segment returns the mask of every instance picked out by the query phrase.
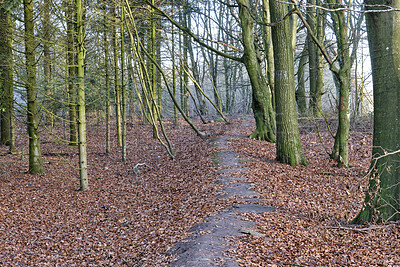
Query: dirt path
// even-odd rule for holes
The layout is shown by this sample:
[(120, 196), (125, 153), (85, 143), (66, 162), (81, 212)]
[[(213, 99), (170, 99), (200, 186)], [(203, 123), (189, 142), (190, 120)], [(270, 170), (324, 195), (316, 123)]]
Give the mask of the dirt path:
[(256, 224), (252, 222), (242, 220), (241, 213), (254, 212), (260, 213), (273, 211), (273, 208), (257, 204), (264, 200), (257, 198), (258, 193), (252, 190), (252, 184), (248, 182), (245, 176), (237, 178), (232, 175), (232, 173), (241, 172), (245, 173), (247, 170), (241, 163), (240, 155), (232, 151), (228, 146), (232, 139), (248, 137), (231, 132), (213, 141), (214, 145), (221, 151), (215, 155), (215, 160), (221, 168), (218, 172), (218, 179), (214, 182), (222, 185), (220, 199), (235, 198), (239, 204), (227, 207), (217, 214), (206, 218), (203, 222), (196, 225), (189, 230), (190, 236), (185, 239), (179, 241), (167, 254), (175, 255), (175, 261), (169, 264), (172, 266), (240, 266), (235, 260), (227, 255), (227, 251), (229, 248), (229, 237), (241, 235), (250, 230), (256, 229)]

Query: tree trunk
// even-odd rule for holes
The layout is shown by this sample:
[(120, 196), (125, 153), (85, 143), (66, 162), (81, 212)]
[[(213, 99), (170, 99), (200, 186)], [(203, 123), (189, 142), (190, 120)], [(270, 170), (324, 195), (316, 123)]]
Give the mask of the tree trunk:
[(307, 107), (306, 97), (305, 82), (304, 76), (305, 66), (307, 62), (307, 47), (305, 46), (300, 56), (297, 74), (297, 83), (298, 87), (296, 91), (296, 100), (297, 104), (298, 112), (301, 116), (305, 116), (308, 114)]
[(117, 26), (117, 22), (116, 15), (117, 5), (118, 4), (114, 3), (114, 7), (112, 9), (112, 15), (114, 19), (113, 32), (113, 41), (114, 63), (114, 88), (115, 110), (116, 118), (117, 138), (118, 146), (122, 148), (122, 139), (121, 116), (121, 95), (119, 83), (119, 74), (118, 53), (118, 49)]
[[(312, 39), (313, 38), (308, 37), (307, 47), (308, 51), (309, 59), (309, 72), (310, 94), (310, 111), (314, 116), (319, 117), (321, 116), (321, 100), (323, 85), (323, 65), (322, 56), (320, 51), (317, 46)], [(322, 43), (324, 36), (324, 13), (320, 9), (316, 9), (315, 6), (320, 0), (308, 0), (308, 3), (310, 6), (307, 13), (307, 21), (311, 29), (316, 36), (320, 43)]]
[(75, 11), (74, 0), (68, 0), (67, 5), (66, 15), (67, 25), (67, 66), (68, 70), (67, 71), (68, 89), (67, 89), (69, 101), (68, 100), (69, 114), (69, 130), (70, 138), (69, 145), (77, 145), (77, 138), (76, 111), (76, 93), (75, 86), (76, 74), (75, 59), (76, 55), (75, 50), (74, 21), (73, 19)]
[(9, 11), (2, 7), (0, 7), (0, 123), (1, 127), (0, 136), (0, 144), (10, 146), (10, 151), (15, 150), (15, 142), (13, 142), (14, 129), (11, 128), (14, 120), (13, 111), (13, 81), (12, 70), (13, 66), (12, 53), (12, 30), (11, 15)]
[[(277, 135), (276, 133), (277, 160), (283, 163), (287, 163), (293, 166), (300, 164), (306, 165), (307, 163), (301, 145), (297, 117), (295, 95), (294, 74), (293, 53), (291, 39), (290, 25), (287, 20), (272, 28), (272, 33), (274, 50), (275, 64), (275, 79), (276, 101), (276, 115)], [(288, 10), (287, 5), (276, 1), (270, 1), (271, 22), (279, 21), (287, 14)]]
[(24, 10), (25, 32), (25, 45), (26, 67), (27, 78), (25, 87), (27, 92), (28, 133), (29, 137), (29, 173), (35, 174), (44, 172), (43, 162), (42, 161), (41, 148), (39, 134), (39, 117), (37, 105), (38, 105), (36, 81), (36, 70), (35, 47), (34, 27), (33, 8), (33, 0), (23, 0)]
[(273, 119), (273, 112), (271, 109), (271, 95), (268, 89), (260, 63), (261, 59), (258, 58), (257, 53), (259, 52), (255, 42), (254, 21), (249, 11), (250, 4), (248, 0), (237, 0), (239, 7), (239, 15), (244, 49), (243, 60), (244, 63), (249, 76), (252, 87), (253, 111), (256, 122), (256, 130), (249, 137), (271, 142), (275, 142), (273, 127), (274, 120)]
[(82, 0), (76, 0), (76, 25), (77, 33), (76, 31), (77, 39), (77, 68), (78, 102), (77, 100), (78, 108), (78, 127), (79, 149), (79, 159), (80, 181), (80, 191), (88, 191), (89, 189), (88, 183), (87, 164), (87, 153), (86, 130), (86, 122), (85, 101), (84, 60), (84, 34), (83, 11), (83, 7)]
[[(348, 155), (348, 145), (350, 122), (350, 92), (351, 70), (352, 63), (350, 57), (348, 37), (347, 38), (348, 31), (348, 27), (346, 20), (345, 12), (339, 11), (331, 13), (333, 24), (333, 28), (337, 39), (339, 70), (333, 70), (339, 84), (339, 100), (338, 107), (339, 111), (338, 122), (338, 128), (336, 133), (334, 146), (330, 157), (334, 159), (338, 162), (338, 167), (347, 167), (349, 162)], [(335, 1), (339, 8), (342, 7), (339, 0)]]
[[(373, 147), (372, 151), (373, 159), (370, 169), (370, 173), (369, 186), (367, 191), (364, 204), (360, 212), (353, 222), (355, 223), (362, 224), (367, 221), (374, 222), (396, 221), (400, 219), (400, 153), (386, 154), (400, 149), (400, 126), (399, 122), (400, 118), (400, 111), (399, 107), (400, 99), (400, 72), (399, 68), (400, 62), (400, 14), (397, 12), (380, 12), (378, 13), (366, 13), (366, 21), (372, 68), (374, 104), (374, 124)], [(381, 11), (388, 9), (383, 5), (389, 6), (394, 9), (400, 9), (400, 1), (366, 0), (365, 1), (366, 9), (378, 9)]]
[[(43, 10), (44, 8), (43, 23), (43, 45), (44, 67), (44, 84), (46, 96), (51, 96), (53, 95), (51, 83), (51, 66), (50, 43), (51, 45), (50, 38), (50, 5), (49, 0), (45, 0)], [(53, 119), (54, 113), (53, 115), (52, 101), (50, 100), (46, 106), (46, 123), (52, 131), (53, 125)]]
[(126, 120), (126, 95), (125, 74), (125, 52), (124, 31), (125, 16), (124, 5), (124, 1), (121, 1), (121, 24), (120, 28), (121, 42), (121, 92), (122, 96), (121, 100), (122, 116), (122, 161), (126, 162), (126, 136), (127, 132), (126, 127), (127, 127)]
[(111, 148), (110, 147), (110, 87), (109, 66), (109, 51), (108, 46), (107, 29), (108, 21), (106, 12), (107, 8), (106, 6), (104, 9), (104, 22), (103, 43), (104, 49), (105, 67), (104, 65), (105, 70), (105, 74), (106, 94), (106, 116), (105, 120), (106, 126), (106, 153), (110, 153)]

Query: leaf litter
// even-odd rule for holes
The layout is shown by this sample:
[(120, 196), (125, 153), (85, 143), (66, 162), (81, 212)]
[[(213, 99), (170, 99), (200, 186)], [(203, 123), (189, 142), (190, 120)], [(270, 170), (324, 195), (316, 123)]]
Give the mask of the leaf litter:
[[(166, 266), (171, 259), (165, 252), (188, 234), (188, 229), (231, 204), (235, 200), (217, 199), (219, 184), (215, 183), (218, 169), (211, 157), (219, 151), (209, 142), (201, 140), (182, 122), (177, 127), (171, 122), (165, 123), (177, 157), (172, 161), (161, 146), (152, 138), (151, 127), (137, 122), (128, 123), (127, 152), (127, 162), (122, 162), (120, 149), (113, 143), (111, 153), (106, 154), (104, 139), (105, 126), (100, 124), (89, 125), (88, 139), (90, 191), (85, 193), (79, 192), (77, 148), (60, 143), (42, 130), (42, 149), (46, 173), (34, 176), (27, 173), (27, 143), (24, 125), (18, 125), (16, 154), (8, 154), (5, 146), (0, 147), (0, 255), (0, 265), (11, 266), (19, 265), (36, 266), (73, 265), (101, 266), (108, 265), (145, 266)], [(230, 142), (231, 149), (240, 154), (247, 171), (233, 172), (229, 175), (246, 176), (268, 206), (276, 207), (275, 212), (245, 214), (243, 219), (258, 222), (257, 235), (245, 234), (231, 241), (236, 245), (229, 252), (242, 266), (400, 266), (400, 228), (398, 223), (356, 226), (347, 224), (361, 208), (367, 181), (364, 176), (371, 158), (372, 135), (370, 131), (352, 131), (350, 138), (350, 164), (353, 168), (339, 169), (324, 151), (317, 134), (308, 128), (301, 135), (303, 147), (310, 166), (293, 167), (275, 162), (275, 144), (242, 138), (233, 138)], [(254, 129), (253, 124), (243, 127), (244, 118), (237, 118), (229, 125), (217, 122), (198, 126), (209, 135), (209, 141), (230, 131), (242, 135), (249, 135)], [(328, 147), (332, 146), (332, 139), (327, 132), (322, 132), (322, 137)], [(55, 132), (65, 137), (66, 129), (54, 128)]]

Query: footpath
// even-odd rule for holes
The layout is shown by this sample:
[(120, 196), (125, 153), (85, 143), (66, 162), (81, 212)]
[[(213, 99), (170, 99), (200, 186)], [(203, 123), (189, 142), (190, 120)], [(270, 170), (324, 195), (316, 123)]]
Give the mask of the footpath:
[(248, 180), (245, 176), (237, 178), (231, 174), (239, 172), (245, 174), (248, 170), (240, 163), (245, 159), (241, 159), (239, 154), (230, 149), (229, 144), (234, 139), (248, 137), (233, 132), (229, 132), (212, 142), (217, 147), (219, 151), (215, 156), (215, 160), (221, 168), (218, 172), (218, 177), (215, 181), (216, 184), (222, 184), (220, 199), (235, 198), (239, 204), (227, 207), (217, 214), (204, 219), (204, 221), (194, 226), (189, 230), (190, 236), (180, 241), (170, 250), (167, 253), (171, 255), (175, 255), (175, 261), (169, 264), (172, 266), (226, 266), (230, 267), (239, 266), (235, 259), (229, 257), (227, 251), (233, 246), (229, 244), (229, 238), (245, 234), (259, 234), (253, 230), (257, 228), (256, 223), (242, 220), (242, 213), (255, 212), (260, 213), (273, 211), (272, 207), (262, 205), (263, 199), (258, 199), (258, 193), (252, 190), (253, 185)]

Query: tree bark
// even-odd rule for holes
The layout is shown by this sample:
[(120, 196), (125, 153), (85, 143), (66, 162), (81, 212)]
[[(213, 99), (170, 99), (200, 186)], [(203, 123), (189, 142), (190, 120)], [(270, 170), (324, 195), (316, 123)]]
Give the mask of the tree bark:
[(113, 41), (114, 63), (114, 90), (115, 108), (116, 122), (117, 134), (117, 138), (118, 146), (122, 148), (122, 138), (121, 115), (121, 94), (119, 82), (119, 74), (118, 53), (118, 49), (117, 26), (117, 22), (116, 15), (117, 5), (118, 4), (114, 3), (114, 7), (112, 9), (112, 15), (114, 19), (113, 30)]
[[(400, 64), (400, 15), (398, 12), (379, 12), (375, 13), (366, 13), (366, 21), (372, 68), (374, 104), (374, 119), (373, 150), (372, 148), (373, 159), (370, 169), (369, 184), (363, 207), (358, 215), (352, 222), (362, 224), (367, 221), (374, 222), (396, 221), (400, 219), (400, 157), (399, 153), (388, 154), (388, 153), (400, 150), (400, 126), (399, 122), (400, 118), (400, 111), (399, 107), (400, 99), (400, 72), (399, 68)], [(400, 1), (366, 0), (364, 1), (367, 10), (379, 9), (381, 11), (388, 9), (384, 5), (388, 6), (395, 9), (400, 9)], [(382, 5), (380, 8), (376, 5)]]
[(43, 162), (42, 161), (41, 148), (39, 134), (39, 117), (37, 105), (38, 105), (36, 81), (36, 70), (35, 47), (34, 25), (33, 6), (33, 0), (23, 0), (24, 10), (25, 32), (25, 45), (26, 67), (27, 78), (25, 87), (27, 92), (28, 133), (29, 137), (29, 173), (35, 174), (44, 172)]
[(301, 116), (305, 116), (308, 114), (306, 96), (305, 83), (304, 74), (305, 70), (305, 66), (307, 62), (307, 47), (305, 46), (300, 56), (297, 74), (297, 81), (296, 100), (297, 104), (298, 112)]
[[(341, 11), (337, 11), (332, 13), (331, 13), (333, 24), (333, 26), (337, 41), (337, 50), (339, 66), (339, 70), (333, 70), (339, 84), (339, 100), (338, 107), (339, 111), (338, 120), (338, 127), (335, 138), (335, 142), (332, 150), (331, 157), (337, 161), (339, 167), (347, 167), (349, 162), (348, 153), (348, 145), (350, 122), (350, 92), (351, 70), (352, 63), (350, 57), (348, 37), (347, 38), (348, 30), (348, 25), (347, 25), (345, 12)], [(336, 0), (331, 2), (339, 7), (342, 7), (339, 0)]]
[(126, 148), (127, 150), (126, 143), (127, 125), (126, 120), (127, 116), (126, 115), (126, 95), (125, 74), (125, 49), (124, 32), (125, 14), (124, 5), (124, 1), (121, 1), (121, 24), (120, 28), (121, 44), (121, 91), (122, 97), (121, 97), (122, 127), (122, 161), (126, 162)]
[(105, 70), (106, 98), (106, 116), (105, 120), (106, 126), (106, 153), (110, 153), (111, 148), (110, 141), (110, 86), (109, 65), (109, 50), (108, 46), (107, 29), (108, 21), (106, 12), (107, 8), (105, 5), (104, 10), (104, 30), (103, 35), (104, 57), (104, 65)]
[(252, 88), (253, 111), (256, 122), (256, 130), (250, 136), (250, 138), (272, 142), (275, 142), (273, 127), (274, 123), (271, 101), (271, 95), (268, 89), (260, 63), (261, 61), (258, 56), (258, 49), (255, 42), (254, 21), (249, 11), (250, 5), (249, 0), (237, 0), (239, 7), (239, 12), (240, 24), (242, 31), (242, 37), (244, 49), (243, 60), (251, 82)]
[[(298, 126), (296, 106), (295, 95), (294, 75), (293, 52), (291, 42), (291, 34), (289, 21), (285, 21), (272, 28), (272, 35), (274, 49), (275, 67), (275, 80), (276, 102), (276, 117), (277, 135), (276, 133), (277, 160), (283, 163), (287, 163), (293, 166), (300, 164), (307, 165), (307, 162), (303, 153)], [(288, 11), (287, 5), (276, 0), (270, 1), (271, 22), (282, 20)]]
[(78, 128), (79, 150), (79, 160), (80, 182), (80, 191), (88, 191), (89, 189), (88, 183), (87, 164), (87, 153), (86, 130), (86, 120), (85, 101), (84, 60), (84, 35), (83, 12), (83, 5), (82, 0), (76, 0), (76, 8), (77, 50), (77, 64), (78, 62), (77, 71), (78, 99), (77, 103), (78, 105)]
[(77, 145), (77, 138), (76, 111), (76, 91), (75, 87), (76, 73), (75, 59), (76, 55), (75, 46), (74, 21), (73, 19), (75, 11), (74, 2), (73, 0), (68, 0), (67, 3), (66, 17), (67, 23), (67, 76), (68, 86), (67, 84), (68, 89), (67, 89), (69, 101), (68, 100), (69, 122), (69, 133), (70, 137), (69, 144), (72, 145)]
[(13, 125), (14, 118), (13, 114), (14, 110), (13, 105), (13, 79), (12, 70), (13, 66), (12, 51), (12, 29), (11, 14), (4, 7), (0, 7), (0, 123), (1, 127), (0, 136), (0, 144), (5, 145), (9, 145), (11, 151), (15, 151), (15, 141)]

